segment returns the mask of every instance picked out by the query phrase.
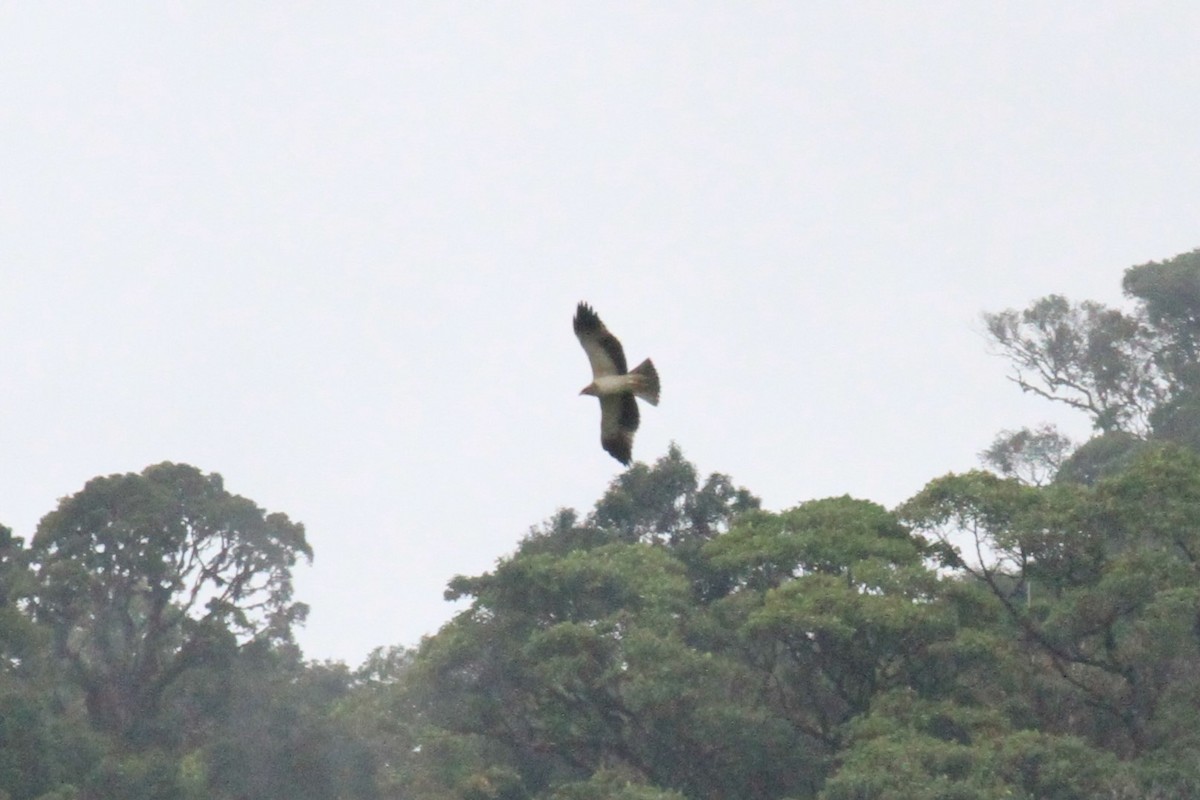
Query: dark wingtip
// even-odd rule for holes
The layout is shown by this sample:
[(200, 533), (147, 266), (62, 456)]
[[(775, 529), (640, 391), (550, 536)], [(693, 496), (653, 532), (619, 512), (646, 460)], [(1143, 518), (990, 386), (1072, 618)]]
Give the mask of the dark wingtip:
[(600, 319), (592, 307), (587, 302), (579, 301), (574, 319), (574, 329), (577, 334), (583, 332), (590, 332), (602, 329), (603, 327)]
[(627, 440), (622, 437), (615, 437), (602, 440), (603, 449), (611, 455), (616, 460), (624, 466), (629, 466), (632, 459), (632, 442)]

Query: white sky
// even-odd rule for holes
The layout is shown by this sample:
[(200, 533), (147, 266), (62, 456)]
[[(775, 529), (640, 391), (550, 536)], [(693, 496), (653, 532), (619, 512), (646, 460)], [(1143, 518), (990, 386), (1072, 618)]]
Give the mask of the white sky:
[(1192, 3), (963, 3), (25, 3), (0, 5), (0, 521), (29, 538), (39, 518), (92, 477), (174, 460), (222, 473), (229, 489), (306, 524), (316, 563), (298, 571), (297, 597), (313, 607), (299, 638), (308, 656), (359, 661), (374, 645), (415, 644), (454, 612), (440, 595), (451, 575), (483, 572), (561, 505), (588, 510), (620, 468), (599, 447), (596, 401), (575, 396), (591, 375), (570, 327), (576, 301), (589, 300), (624, 343), (631, 364), (652, 355), (663, 379), (663, 404), (645, 410), (634, 456), (652, 462), (675, 440), (704, 474), (724, 471), (776, 509), (843, 492), (893, 506), (942, 473), (970, 468), (998, 430), (1056, 418), (1078, 437), (1087, 425), (1018, 392), (982, 338), (980, 316), (1051, 292), (1117, 303), (1124, 268), (1200, 247), (1199, 5)]

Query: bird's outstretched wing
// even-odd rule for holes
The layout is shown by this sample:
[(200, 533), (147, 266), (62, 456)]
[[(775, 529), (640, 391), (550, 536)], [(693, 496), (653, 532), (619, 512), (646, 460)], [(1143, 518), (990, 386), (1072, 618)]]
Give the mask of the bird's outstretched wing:
[(593, 309), (587, 303), (579, 302), (574, 320), (574, 330), (590, 362), (593, 374), (593, 378), (625, 374), (627, 370), (626, 360), (621, 344), (617, 338), (609, 332)]
[(628, 466), (632, 457), (632, 446), (634, 435), (639, 425), (639, 411), (634, 395), (627, 393), (600, 397), (601, 415), (601, 440), (603, 448), (623, 465)]

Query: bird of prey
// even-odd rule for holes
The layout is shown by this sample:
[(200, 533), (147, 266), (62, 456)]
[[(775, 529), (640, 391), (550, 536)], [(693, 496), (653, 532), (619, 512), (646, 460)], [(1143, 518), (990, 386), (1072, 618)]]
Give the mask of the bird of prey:
[(624, 466), (631, 462), (633, 438), (640, 421), (636, 396), (653, 405), (658, 405), (660, 390), (659, 377), (650, 359), (645, 360), (632, 371), (627, 371), (625, 355), (620, 341), (609, 332), (593, 309), (587, 303), (579, 302), (574, 319), (574, 330), (590, 362), (594, 379), (579, 394), (597, 396), (601, 407), (601, 442), (604, 449)]

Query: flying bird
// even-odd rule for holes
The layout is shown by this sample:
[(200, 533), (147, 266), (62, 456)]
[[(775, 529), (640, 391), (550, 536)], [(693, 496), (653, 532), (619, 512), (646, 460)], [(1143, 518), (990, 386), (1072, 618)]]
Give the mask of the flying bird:
[(601, 409), (601, 442), (603, 449), (624, 465), (629, 465), (632, 455), (632, 442), (640, 420), (636, 396), (653, 405), (658, 405), (660, 390), (659, 376), (649, 357), (631, 371), (627, 371), (625, 355), (620, 341), (609, 332), (593, 309), (587, 303), (579, 302), (574, 319), (574, 331), (588, 357), (594, 378), (579, 394), (598, 397)]

